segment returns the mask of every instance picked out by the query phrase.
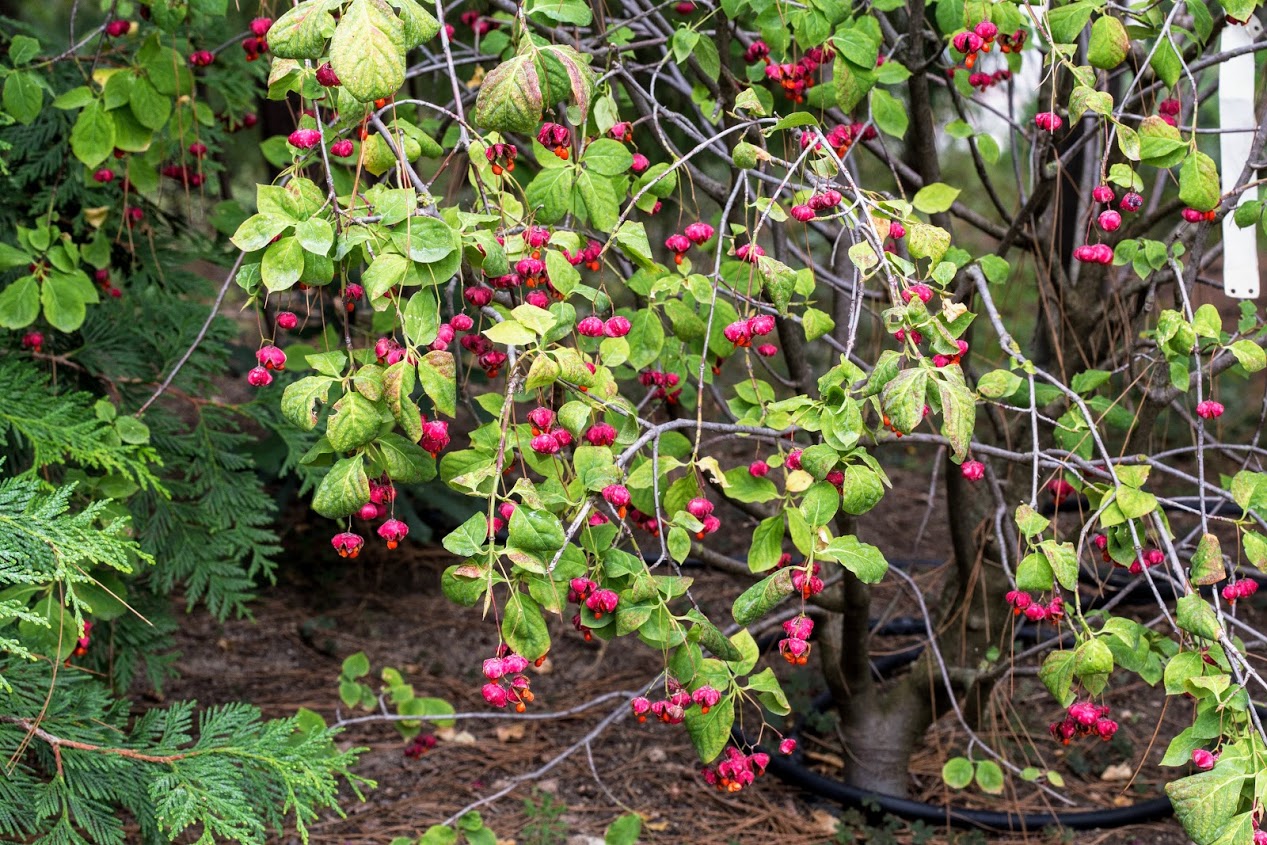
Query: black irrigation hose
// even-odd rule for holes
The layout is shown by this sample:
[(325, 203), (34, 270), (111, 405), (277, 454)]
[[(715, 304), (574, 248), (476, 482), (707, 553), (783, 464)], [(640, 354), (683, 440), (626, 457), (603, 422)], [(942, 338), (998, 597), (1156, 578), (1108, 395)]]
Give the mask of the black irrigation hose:
[[(883, 815), (892, 815), (906, 820), (993, 832), (1033, 832), (1053, 826), (1074, 830), (1109, 829), (1161, 820), (1173, 816), (1173, 806), (1168, 798), (1149, 799), (1129, 806), (1106, 810), (1037, 813), (1009, 813), (939, 805), (887, 795), (856, 787), (822, 775), (800, 764), (800, 750), (789, 757), (771, 753), (767, 769), (781, 780), (819, 797), (864, 812), (870, 821), (878, 821)], [(812, 707), (820, 709), (832, 700), (829, 692), (814, 700)], [(787, 735), (794, 737), (799, 734), (803, 721), (799, 721)], [(737, 741), (748, 744), (737, 727), (733, 732)]]
[(809, 770), (790, 758), (775, 755), (770, 758), (768, 770), (785, 782), (845, 806), (860, 809), (872, 818), (888, 814), (908, 820), (990, 831), (1031, 832), (1054, 826), (1075, 830), (1114, 828), (1160, 820), (1172, 816), (1173, 808), (1168, 798), (1153, 799), (1125, 807), (1107, 810), (1018, 814), (943, 806), (885, 795), (851, 786)]

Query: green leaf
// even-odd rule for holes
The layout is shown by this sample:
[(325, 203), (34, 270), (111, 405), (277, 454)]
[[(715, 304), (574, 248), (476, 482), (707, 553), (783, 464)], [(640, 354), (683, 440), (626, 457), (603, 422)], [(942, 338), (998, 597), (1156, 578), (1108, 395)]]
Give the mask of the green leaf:
[(287, 290), (294, 286), (302, 276), (304, 268), (304, 251), (296, 238), (287, 236), (282, 238), (268, 246), (265, 250), (260, 269), (262, 282), (269, 291), (278, 292)]
[(860, 542), (852, 535), (832, 539), (820, 552), (819, 556), (826, 560), (834, 560), (840, 563), (864, 583), (873, 584), (881, 581), (888, 568), (887, 562), (882, 552), (875, 546)]
[(587, 147), (581, 160), (582, 166), (604, 176), (619, 176), (628, 172), (632, 165), (633, 155), (624, 144), (616, 140), (604, 138), (594, 141)]
[(27, 275), (13, 282), (0, 293), (0, 327), (12, 330), (24, 328), (34, 322), (39, 315), (41, 300), (39, 285), (35, 277)]
[[(520, 593), (514, 591), (505, 603), (502, 627), (502, 634), (507, 644), (518, 654), (530, 661), (535, 661), (546, 654), (550, 647), (550, 639), (545, 620), (540, 607), (536, 602)], [(515, 511), (525, 510), (522, 506)]]
[(15, 66), (25, 65), (39, 54), (41, 47), (38, 39), (22, 34), (17, 34), (12, 36), (8, 52), (11, 63)]
[(267, 38), (270, 52), (278, 58), (319, 60), (322, 56), (327, 39), (335, 30), (334, 19), (325, 8), (327, 4), (320, 0), (305, 0), (287, 11), (274, 21), (268, 31)]
[(814, 528), (825, 526), (834, 518), (839, 509), (841, 495), (835, 486), (825, 481), (820, 481), (813, 484), (805, 493), (800, 508), (809, 525)]
[(749, 569), (754, 572), (762, 572), (775, 568), (782, 554), (784, 531), (784, 518), (781, 514), (762, 520), (754, 530), (747, 560)]
[(89, 168), (97, 167), (111, 155), (115, 146), (115, 122), (106, 111), (102, 103), (96, 102), (83, 109), (78, 116), (72, 129), (70, 138), (72, 153)]
[(542, 116), (543, 102), (542, 83), (528, 42), (525, 38), (519, 54), (499, 64), (486, 74), (481, 84), (471, 118), (475, 125), (486, 130), (534, 135)]
[(576, 181), (576, 190), (592, 225), (602, 231), (610, 231), (615, 228), (620, 216), (619, 199), (609, 180), (603, 177), (596, 177), (589, 173), (582, 171)]
[(346, 394), (332, 406), (327, 422), (326, 436), (335, 452), (347, 452), (365, 445), (374, 439), (381, 424), (381, 418), (374, 403), (357, 393)]
[(1220, 543), (1217, 536), (1207, 533), (1201, 537), (1193, 554), (1190, 564), (1190, 579), (1193, 584), (1199, 586), (1210, 586), (1218, 583), (1226, 578), (1226, 571), (1223, 560)]
[(1198, 845), (1212, 845), (1231, 824), (1241, 801), (1241, 795), (1247, 776), (1242, 758), (1224, 755), (1212, 770), (1200, 773), (1166, 784), (1165, 790), (1187, 834)]
[(925, 404), (925, 395), (928, 378), (928, 370), (917, 366), (902, 370), (886, 384), (881, 394), (881, 403), (894, 428), (901, 433), (909, 433), (922, 421)]
[(1109, 14), (1104, 14), (1092, 25), (1086, 60), (1094, 67), (1106, 70), (1110, 70), (1118, 66), (1124, 60), (1130, 49), (1130, 38), (1124, 26), (1119, 19)]
[(291, 225), (291, 221), (284, 217), (277, 215), (261, 213), (250, 216), (240, 224), (231, 239), (232, 243), (239, 249), (246, 252), (254, 251), (262, 248), (269, 244), (273, 239)]
[(833, 84), (838, 106), (846, 113), (851, 112), (863, 99), (876, 83), (876, 75), (874, 71), (874, 62), (868, 67), (860, 66), (851, 62), (838, 52), (833, 67)]
[(167, 122), (172, 110), (172, 101), (170, 97), (159, 93), (152, 83), (146, 78), (138, 77), (132, 85), (129, 92), (129, 101), (131, 110), (137, 121), (143, 126), (152, 130), (161, 129)]
[(295, 226), (295, 237), (304, 250), (319, 255), (326, 255), (333, 244), (334, 238), (333, 227), (323, 219), (314, 217), (302, 221)]
[(343, 12), (330, 43), (330, 60), (344, 91), (363, 103), (394, 95), (404, 82), (406, 48), (403, 25), (383, 0), (354, 0)]
[(739, 625), (745, 626), (763, 616), (782, 600), (793, 592), (790, 570), (781, 569), (749, 588), (735, 600), (732, 609), (732, 616)]
[(47, 277), (43, 282), (41, 296), (44, 317), (54, 328), (67, 333), (78, 330), (86, 318), (86, 302), (97, 301), (96, 294), (89, 283), (86, 292), (76, 276), (65, 274), (55, 274)]
[(1053, 589), (1054, 577), (1050, 562), (1044, 555), (1037, 553), (1031, 553), (1023, 557), (1017, 568), (1016, 581), (1018, 589), (1029, 592), (1045, 592)]
[(847, 467), (843, 486), (842, 509), (852, 515), (860, 515), (869, 511), (884, 497), (884, 484), (879, 474), (867, 466), (855, 465)]
[(320, 413), (320, 407), (327, 402), (329, 389), (334, 380), (328, 377), (318, 376), (308, 376), (288, 385), (283, 394), (279, 408), (288, 421), (305, 431), (311, 431), (317, 424)]
[(994, 255), (986, 255), (979, 259), (980, 266), (989, 283), (994, 284), (1001, 284), (1007, 281), (1010, 276), (1010, 264), (1000, 256)]
[(1221, 632), (1221, 628), (1214, 610), (1198, 593), (1192, 593), (1178, 599), (1176, 603), (1176, 624), (1182, 630), (1207, 640), (1216, 640)]
[(950, 246), (950, 234), (945, 230), (936, 226), (920, 223), (916, 223), (910, 227), (907, 239), (911, 255), (916, 258), (929, 258), (934, 265), (940, 261)]
[(1089, 20), (1095, 6), (1089, 2), (1076, 2), (1048, 10), (1047, 18), (1051, 33), (1051, 38), (1055, 43), (1070, 44), (1075, 42)]
[(871, 90), (870, 101), (872, 117), (877, 127), (882, 131), (891, 136), (899, 139), (904, 137), (907, 131), (909, 123), (907, 112), (904, 104), (884, 89), (875, 88)]
[(701, 708), (692, 707), (686, 711), (685, 726), (700, 760), (706, 764), (719, 756), (729, 741), (735, 717), (733, 697), (726, 695), (705, 714), (701, 712)]
[(1179, 199), (1190, 207), (1200, 211), (1214, 210), (1219, 204), (1221, 195), (1219, 176), (1217, 167), (1211, 158), (1203, 153), (1194, 150), (1184, 161), (1180, 171), (1179, 188)]
[(999, 795), (1004, 792), (1005, 780), (1002, 770), (996, 762), (989, 760), (984, 760), (976, 762), (976, 780), (979, 787), (988, 794)]
[(1071, 542), (1058, 543), (1054, 540), (1044, 540), (1039, 545), (1039, 549), (1046, 558), (1057, 581), (1066, 589), (1072, 591), (1077, 590), (1078, 574), (1078, 561), (1076, 552)]
[(24, 125), (31, 124), (39, 114), (43, 104), (44, 89), (39, 82), (39, 78), (34, 73), (23, 71), (14, 71), (9, 73), (5, 81), (2, 98), (5, 111), (19, 123)]
[(1021, 378), (1008, 370), (996, 369), (985, 374), (977, 381), (977, 391), (981, 396), (992, 399), (997, 399), (1012, 395), (1020, 388), (1023, 382)]
[(414, 293), (406, 305), (403, 316), (403, 328), (407, 341), (412, 345), (421, 347), (429, 345), (436, 340), (440, 323), (439, 304), (433, 289), (425, 288)]
[(408, 484), (428, 481), (436, 475), (435, 459), (421, 448), (418, 444), (410, 441), (395, 432), (391, 432), (379, 436), (376, 442), (382, 458), (383, 468), (390, 479), (396, 482)]
[(440, 27), (439, 22), (432, 13), (413, 0), (389, 0), (399, 10), (402, 23), (406, 49), (410, 50), (433, 38), (438, 34)]
[(960, 462), (966, 457), (970, 447), (975, 424), (975, 400), (972, 393), (966, 386), (961, 369), (957, 366), (949, 366), (938, 370), (937, 384), (941, 401), (943, 418), (942, 433), (947, 439), (952, 450), (953, 459)]
[(964, 757), (953, 757), (946, 761), (942, 769), (942, 777), (944, 782), (953, 789), (963, 789), (970, 785), (974, 777), (974, 768), (972, 762)]
[(1075, 696), (1072, 690), (1074, 663), (1075, 658), (1072, 651), (1054, 651), (1047, 656), (1039, 670), (1039, 677), (1061, 707), (1066, 707), (1074, 701)]
[(912, 199), (912, 203), (917, 210), (929, 214), (937, 214), (949, 210), (962, 190), (940, 182), (935, 182), (926, 185), (918, 191)]
[(772, 668), (768, 667), (749, 678), (748, 689), (757, 691), (759, 700), (764, 708), (777, 715), (786, 716), (791, 713), (791, 707), (779, 681)]
[(336, 462), (320, 483), (313, 497), (312, 508), (320, 515), (330, 519), (337, 519), (350, 516), (361, 508), (370, 498), (369, 481), (360, 455), (349, 458), (343, 458)]
[(1166, 87), (1173, 88), (1182, 73), (1183, 62), (1174, 45), (1171, 38), (1162, 36), (1157, 44), (1149, 65), (1165, 83)]
[(607, 827), (604, 837), (605, 845), (636, 845), (642, 828), (642, 818), (635, 813), (628, 813), (619, 817)]
[(563, 547), (565, 543), (565, 534), (558, 517), (546, 511), (535, 510), (525, 505), (519, 505), (514, 511), (509, 522), (509, 540), (511, 545), (529, 552), (554, 552)]
[(1229, 348), (1241, 366), (1249, 373), (1257, 372), (1267, 367), (1267, 353), (1253, 341), (1244, 339), (1233, 342)]
[(418, 364), (418, 377), (425, 393), (431, 400), (437, 413), (452, 417), (456, 416), (456, 363), (454, 355), (448, 351), (430, 350)]

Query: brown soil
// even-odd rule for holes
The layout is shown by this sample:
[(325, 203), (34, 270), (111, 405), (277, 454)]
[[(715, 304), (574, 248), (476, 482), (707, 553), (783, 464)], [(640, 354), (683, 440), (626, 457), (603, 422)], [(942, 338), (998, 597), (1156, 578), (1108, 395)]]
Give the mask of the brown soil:
[[(189, 617), (180, 636), (182, 677), (165, 692), (172, 698), (195, 698), (205, 705), (242, 699), (254, 702), (269, 716), (285, 716), (304, 706), (333, 721), (348, 714), (339, 701), (336, 682), (342, 657), (363, 649), (377, 670), (396, 666), (419, 694), (445, 697), (461, 712), (489, 710), (480, 696), (480, 660), (496, 648), (495, 625), (445, 600), (438, 588), (439, 574), (451, 559), (441, 550), (405, 546), (388, 556), (369, 549), (356, 562), (343, 562), (298, 536), (290, 544), (307, 560), (288, 566), (278, 586), (266, 591), (254, 608), (256, 619), (218, 623), (201, 613)], [(534, 784), (524, 784), (494, 804), (480, 808), (489, 826), (509, 843), (545, 845), (567, 841), (534, 834), (525, 800), (561, 802), (567, 835), (597, 835), (622, 812), (635, 811), (645, 816), (643, 841), (653, 843), (777, 843), (791, 845), (843, 842), (989, 842), (1184, 843), (1186, 839), (1174, 821), (1113, 831), (982, 838), (901, 825), (837, 835), (840, 808), (767, 777), (733, 797), (706, 788), (684, 730), (624, 720), (592, 742), (592, 763), (583, 749)], [(609, 702), (559, 721), (463, 720), (455, 736), (416, 760), (403, 755), (404, 744), (387, 722), (352, 726), (341, 738), (348, 745), (368, 748), (356, 772), (378, 783), (362, 803), (349, 794), (344, 819), (330, 813), (311, 829), (313, 843), (387, 843), (396, 836), (414, 836), (505, 784), (506, 779), (536, 768), (578, 740), (616, 705)], [(1023, 676), (1001, 694), (1010, 729), (1017, 720), (1032, 732), (1045, 758), (1032, 764), (1061, 770), (1080, 809), (1105, 808), (1155, 795), (1162, 775), (1155, 766), (1181, 714), (1169, 714), (1150, 748), (1163, 695), (1140, 684), (1118, 690), (1112, 703), (1123, 724), (1121, 744), (1054, 750), (1040, 733), (1057, 708), (1033, 676)], [(562, 711), (608, 691), (640, 689), (662, 668), (661, 657), (641, 646), (586, 644), (564, 621), (554, 619), (551, 661), (534, 681), (534, 712)], [(901, 490), (860, 526), (861, 537), (881, 545), (891, 557), (935, 558), (946, 554), (944, 516), (934, 513), (922, 545), (914, 546), (927, 498), (927, 480), (916, 473), (893, 473)], [(951, 795), (939, 778), (942, 763), (966, 745), (950, 719), (932, 727), (911, 769), (918, 797), (931, 801), (1037, 810), (1044, 806), (1026, 783), (996, 800), (965, 793)], [(722, 618), (742, 585), (732, 579), (697, 570), (695, 593), (707, 611)], [(840, 766), (842, 750), (828, 738), (804, 743), (814, 766), (829, 774)], [(811, 671), (791, 677), (781, 670), (794, 701), (803, 705), (822, 689)], [(1108, 764), (1125, 762), (1133, 771), (1146, 761), (1132, 785), (1099, 779)], [(897, 586), (880, 586), (877, 611), (898, 597)], [(1019, 754), (1001, 732), (984, 738)], [(936, 579), (936, 570), (924, 567), (920, 579)]]

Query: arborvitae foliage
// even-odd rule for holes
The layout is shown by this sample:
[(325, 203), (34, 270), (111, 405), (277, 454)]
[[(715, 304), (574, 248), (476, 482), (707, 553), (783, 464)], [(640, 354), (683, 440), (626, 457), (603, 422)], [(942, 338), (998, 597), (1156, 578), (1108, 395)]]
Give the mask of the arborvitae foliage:
[[(144, 208), (145, 225), (123, 225), (117, 215), (102, 220), (105, 189), (72, 165), (71, 114), (54, 106), (21, 124), (0, 111), (0, 248), (12, 249), (15, 231), (43, 230), (53, 244), (70, 243), (76, 250), (71, 269), (58, 271), (101, 290), (73, 330), (50, 326), (49, 310), (38, 323), (39, 343), (0, 329), (0, 840), (44, 843), (260, 842), (284, 829), (295, 829), (306, 839), (306, 823), (334, 806), (341, 781), (359, 782), (347, 773), (358, 752), (337, 750), (317, 713), (302, 711), (294, 719), (265, 720), (254, 707), (242, 702), (201, 710), (193, 702), (137, 710), (124, 696), (140, 674), (156, 688), (178, 670), (178, 654), (172, 649), (181, 611), (211, 611), (218, 618), (245, 614), (261, 583), (271, 579), (280, 549), (274, 529), (277, 501), (256, 461), (264, 441), (274, 468), (293, 467), (314, 438), (287, 429), (276, 437), (278, 413), (224, 387), (229, 376), (250, 366), (250, 355), (236, 342), (239, 327), (223, 316), (204, 324), (228, 261), (208, 235), (219, 212), (191, 210), (219, 192), (223, 164), (208, 155), (197, 166), (209, 181), (200, 190), (161, 181), (152, 162), (149, 183), (132, 185), (127, 203)], [(203, 105), (237, 119), (250, 108), (264, 69), (221, 63), (201, 95)], [(195, 126), (174, 118), (149, 147), (157, 153), (188, 159), (192, 140), (221, 149), (226, 125), (204, 120)], [(60, 92), (85, 84), (81, 69), (71, 61), (48, 68), (48, 83)], [(222, 20), (200, 17), (195, 28), (211, 44), (229, 41), (229, 28)], [(31, 271), (24, 261), (0, 263), (0, 291)], [(144, 180), (137, 151), (131, 159), (110, 158), (118, 174)], [(0, 24), (0, 66), (17, 28)]]
[[(110, 698), (105, 688), (83, 672), (64, 669), (54, 674), (44, 663), (20, 666), (9, 674), (13, 689), (0, 716), (0, 755), (7, 775), (0, 779), (0, 837), (12, 838), (38, 837), (39, 843), (83, 843), (164, 842), (189, 831), (200, 842), (227, 841), (262, 844), (270, 832), (292, 826), (307, 840), (306, 826), (321, 808), (335, 806), (339, 777), (356, 782), (348, 772), (356, 752), (336, 750), (332, 733), (314, 714), (303, 712), (291, 719), (264, 720), (257, 709), (241, 702), (199, 711), (194, 702), (180, 702), (130, 720), (126, 703)], [(140, 832), (130, 831), (119, 809), (125, 810)]]

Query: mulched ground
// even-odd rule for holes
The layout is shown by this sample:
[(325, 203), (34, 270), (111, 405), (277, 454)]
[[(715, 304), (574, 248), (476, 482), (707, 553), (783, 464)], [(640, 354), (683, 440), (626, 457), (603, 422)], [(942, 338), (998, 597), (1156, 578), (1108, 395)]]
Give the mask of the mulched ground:
[[(480, 696), (480, 662), (496, 645), (494, 625), (480, 618), (480, 610), (455, 607), (439, 593), (439, 574), (450, 561), (442, 550), (404, 546), (391, 556), (369, 549), (355, 562), (343, 562), (301, 539), (277, 586), (266, 591), (254, 607), (255, 619), (217, 623), (200, 612), (189, 617), (180, 636), (182, 677), (165, 690), (169, 698), (197, 698), (203, 705), (243, 699), (257, 703), (269, 716), (285, 716), (304, 706), (334, 721), (343, 711), (336, 682), (342, 658), (363, 649), (374, 667), (396, 666), (419, 694), (445, 697), (460, 711), (488, 711)], [(1099, 833), (1039, 833), (991, 837), (897, 824), (862, 827), (854, 814), (839, 825), (840, 808), (767, 777), (737, 796), (722, 795), (704, 785), (684, 730), (623, 720), (592, 743), (592, 761), (583, 749), (534, 784), (525, 784), (480, 812), (505, 843), (589, 845), (618, 814), (634, 810), (645, 817), (643, 841), (651, 843), (773, 843), (803, 845), (838, 842), (1082, 842), (1107, 845), (1187, 842), (1174, 821)], [(332, 814), (312, 827), (313, 843), (388, 843), (393, 837), (416, 835), (572, 745), (617, 705), (609, 702), (565, 719), (529, 722), (470, 720), (420, 759), (410, 759), (391, 724), (353, 725), (342, 737), (348, 745), (366, 747), (357, 773), (378, 782), (362, 804), (349, 795), (344, 819)], [(1114, 806), (1159, 794), (1156, 762), (1177, 725), (1170, 713), (1152, 746), (1162, 696), (1140, 684), (1115, 691), (1123, 739), (1110, 747), (1049, 748), (1040, 735), (1056, 707), (1034, 678), (1024, 676), (1002, 693), (1044, 750), (1044, 765), (1061, 770), (1082, 809)], [(561, 620), (552, 620), (554, 646), (548, 666), (533, 682), (535, 712), (562, 711), (608, 691), (639, 689), (663, 667), (659, 656), (645, 648), (585, 642)], [(861, 539), (884, 543), (890, 555), (933, 556), (945, 546), (936, 512), (922, 547), (914, 546), (927, 496), (927, 480), (902, 493), (903, 506), (864, 526)], [(917, 796), (999, 809), (999, 799), (948, 794), (938, 775), (943, 761), (965, 745), (950, 719), (930, 727), (924, 748), (912, 763)], [(724, 611), (743, 584), (698, 571), (696, 595), (705, 598), (709, 609)], [(842, 752), (827, 733), (806, 745), (814, 765), (828, 774), (841, 764)], [(793, 700), (808, 701), (818, 690), (812, 674), (785, 679)], [(1124, 781), (1100, 778), (1111, 763), (1125, 763), (1132, 772), (1147, 760), (1128, 790)], [(541, 828), (542, 814), (526, 804), (564, 806), (554, 833)], [(1043, 808), (1027, 786), (1006, 797), (1025, 811)], [(925, 569), (919, 577), (935, 579), (936, 569)], [(899, 536), (910, 549), (892, 547)]]

